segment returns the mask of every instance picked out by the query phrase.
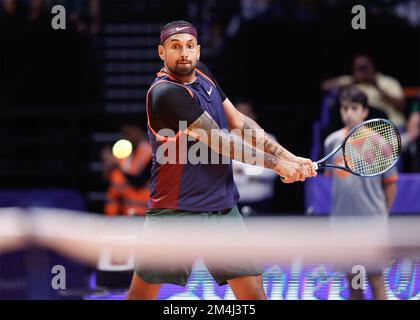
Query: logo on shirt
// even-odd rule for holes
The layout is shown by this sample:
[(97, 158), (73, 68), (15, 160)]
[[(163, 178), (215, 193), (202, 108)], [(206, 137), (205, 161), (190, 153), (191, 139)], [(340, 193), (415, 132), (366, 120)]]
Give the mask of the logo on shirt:
[(212, 89), (213, 88), (212, 85), (208, 91), (206, 91), (209, 96), (211, 95)]

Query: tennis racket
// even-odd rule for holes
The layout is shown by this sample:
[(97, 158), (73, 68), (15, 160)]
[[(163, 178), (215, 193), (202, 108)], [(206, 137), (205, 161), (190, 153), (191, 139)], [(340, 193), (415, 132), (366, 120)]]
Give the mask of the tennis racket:
[[(323, 168), (332, 168), (344, 170), (358, 176), (365, 177), (377, 176), (384, 173), (393, 167), (396, 163), (401, 153), (401, 138), (398, 128), (391, 121), (383, 119), (371, 119), (360, 124), (351, 129), (341, 145), (336, 148), (326, 156), (313, 164), (316, 170)], [(344, 161), (344, 165), (339, 165), (328, 162), (333, 156), (341, 151)]]

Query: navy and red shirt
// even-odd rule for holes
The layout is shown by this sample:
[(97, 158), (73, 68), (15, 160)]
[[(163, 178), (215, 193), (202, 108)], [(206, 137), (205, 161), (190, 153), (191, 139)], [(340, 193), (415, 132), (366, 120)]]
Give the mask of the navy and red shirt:
[[(208, 153), (208, 163), (191, 163), (187, 155), (190, 148), (199, 149), (195, 145), (203, 142), (195, 141), (188, 141), (187, 135), (183, 130), (194, 122), (206, 111), (214, 119), (221, 129), (228, 129), (223, 103), (226, 97), (206, 67), (199, 62), (196, 67), (196, 80), (189, 84), (183, 84), (163, 71), (158, 73), (149, 90), (146, 97), (146, 105), (148, 120), (148, 131), (153, 157), (151, 177), (149, 208), (154, 209), (174, 209), (198, 212), (215, 211), (229, 209), (235, 205), (240, 197), (233, 179), (232, 164), (230, 159), (224, 159), (206, 146)], [(168, 155), (169, 150), (176, 153), (176, 161), (162, 162), (162, 158)], [(179, 124), (180, 120), (186, 122), (186, 127), (180, 129)], [(218, 158), (218, 164), (212, 164), (209, 160)], [(173, 135), (169, 132), (161, 129), (172, 129)], [(167, 150), (164, 154), (158, 150)]]

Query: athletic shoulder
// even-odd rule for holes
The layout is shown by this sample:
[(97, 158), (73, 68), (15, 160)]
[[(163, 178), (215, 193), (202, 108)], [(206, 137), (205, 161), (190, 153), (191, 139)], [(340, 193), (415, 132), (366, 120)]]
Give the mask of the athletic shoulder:
[(181, 84), (176, 83), (171, 81), (161, 81), (153, 86), (150, 90), (149, 94), (156, 98), (172, 98), (174, 94), (175, 96), (187, 94), (191, 95), (189, 90), (184, 86)]
[(156, 84), (150, 89), (148, 97), (147, 111), (149, 118), (151, 127), (156, 131), (157, 131), (163, 128), (169, 128), (177, 131), (179, 128), (179, 121), (186, 121), (188, 126), (200, 117), (204, 111), (197, 103), (190, 90), (181, 84), (169, 81), (163, 81)]
[(177, 106), (182, 107), (182, 105), (186, 103), (190, 103), (190, 100), (193, 100), (191, 91), (181, 84), (169, 81), (162, 81), (162, 82), (155, 84), (150, 90), (148, 98), (149, 104), (148, 102), (149, 111), (154, 112), (160, 112), (163, 108), (167, 108)]
[(400, 82), (395, 78), (389, 75), (381, 74), (383, 73), (378, 73), (377, 76), (378, 81), (385, 81), (391, 83), (395, 85), (400, 85)]

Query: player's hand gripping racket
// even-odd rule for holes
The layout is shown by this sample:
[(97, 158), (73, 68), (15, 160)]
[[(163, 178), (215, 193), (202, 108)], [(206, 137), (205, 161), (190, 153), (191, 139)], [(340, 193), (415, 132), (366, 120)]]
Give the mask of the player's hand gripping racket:
[[(367, 177), (379, 175), (385, 172), (394, 166), (400, 156), (401, 150), (401, 139), (400, 134), (396, 126), (390, 121), (383, 119), (370, 119), (354, 127), (349, 133), (341, 145), (336, 148), (325, 157), (313, 163), (315, 170), (323, 168), (334, 168), (343, 170), (362, 177)], [(338, 152), (342, 152), (342, 156), (344, 160), (343, 166), (327, 162)]]
[[(365, 177), (380, 175), (394, 166), (398, 159), (401, 152), (401, 137), (398, 129), (391, 121), (383, 119), (370, 119), (352, 128), (343, 143), (326, 156), (318, 161), (314, 162), (315, 169), (324, 168), (335, 168), (347, 171), (358, 176)], [(343, 166), (326, 162), (341, 150), (344, 161)]]

